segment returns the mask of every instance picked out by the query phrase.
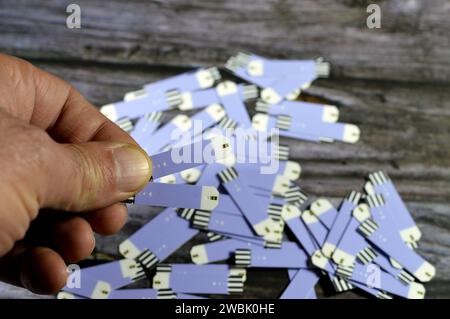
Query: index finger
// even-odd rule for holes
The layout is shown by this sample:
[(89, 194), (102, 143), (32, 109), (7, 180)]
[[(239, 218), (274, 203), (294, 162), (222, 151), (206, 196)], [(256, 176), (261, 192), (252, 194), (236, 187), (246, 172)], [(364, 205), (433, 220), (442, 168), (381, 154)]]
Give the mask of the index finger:
[[(105, 116), (90, 103), (74, 88), (64, 81), (50, 74), (39, 69), (35, 68), (36, 101), (33, 113), (36, 113), (37, 117), (45, 111), (46, 120), (51, 124), (46, 128), (50, 135), (58, 142), (77, 143), (91, 141), (116, 141), (135, 144), (134, 140), (125, 132)], [(61, 95), (60, 100), (52, 98), (57, 95)]]
[[(34, 103), (31, 115), (29, 118), (31, 124), (35, 125), (47, 131), (55, 141), (65, 143), (79, 143), (91, 141), (113, 141), (136, 144), (134, 140), (125, 132), (107, 118), (81, 95), (78, 91), (67, 82), (20, 59), (3, 55), (0, 58), (3, 63), (7, 65), (17, 73), (16, 77), (20, 80), (18, 85), (27, 86), (19, 90), (15, 87), (15, 92), (26, 92), (26, 94), (34, 94)], [(14, 107), (25, 107), (22, 105), (15, 105)], [(23, 110), (28, 113), (30, 110)]]

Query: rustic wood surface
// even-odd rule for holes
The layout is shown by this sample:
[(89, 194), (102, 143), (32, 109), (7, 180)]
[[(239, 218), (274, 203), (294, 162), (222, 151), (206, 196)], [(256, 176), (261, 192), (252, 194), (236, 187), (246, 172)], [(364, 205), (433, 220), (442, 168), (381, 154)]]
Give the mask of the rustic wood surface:
[[(330, 79), (316, 81), (305, 96), (320, 98), (340, 107), (342, 121), (358, 124), (362, 132), (362, 139), (357, 145), (331, 144), (317, 144), (287, 140), (282, 141), (291, 145), (293, 158), (301, 163), (303, 171), (299, 184), (309, 193), (330, 198), (337, 204), (348, 191), (361, 189), (366, 175), (374, 170), (385, 169), (394, 181), (423, 232), (419, 252), (437, 267), (437, 277), (426, 285), (428, 298), (450, 297), (450, 21), (450, 0), (406, 0), (378, 1), (382, 9), (382, 29), (370, 30), (365, 27), (367, 4), (373, 1), (329, 0), (182, 1), (178, 0), (160, 1), (131, 0), (125, 1), (78, 0), (82, 10), (82, 29), (70, 30), (65, 27), (67, 1), (48, 0), (42, 1), (1, 0), (0, 5), (0, 52), (21, 56), (73, 83), (89, 100), (98, 105), (120, 99), (125, 92), (139, 88), (143, 84), (201, 65), (222, 65), (228, 56), (242, 50), (278, 58), (308, 58), (322, 56), (332, 63), (332, 75)], [(285, 271), (250, 271), (245, 297), (277, 297), (288, 282)], [(117, 235), (98, 239), (97, 250), (116, 256), (118, 243), (152, 217), (156, 212), (140, 209), (133, 211), (125, 228)], [(0, 298), (32, 298), (37, 296), (0, 284)], [(186, 261), (191, 242), (169, 259), (176, 262)], [(321, 286), (318, 294), (337, 298), (359, 297), (363, 294), (347, 293), (333, 296)], [(197, 237), (194, 243), (204, 239)]]

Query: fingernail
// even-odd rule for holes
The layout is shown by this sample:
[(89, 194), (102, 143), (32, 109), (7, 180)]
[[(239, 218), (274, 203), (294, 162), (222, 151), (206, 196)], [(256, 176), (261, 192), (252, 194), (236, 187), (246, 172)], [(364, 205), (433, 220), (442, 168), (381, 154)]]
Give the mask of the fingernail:
[(128, 193), (136, 191), (148, 183), (151, 177), (151, 162), (148, 156), (143, 151), (132, 145), (127, 145), (113, 149), (113, 155), (116, 162), (116, 169), (117, 187), (119, 191)]

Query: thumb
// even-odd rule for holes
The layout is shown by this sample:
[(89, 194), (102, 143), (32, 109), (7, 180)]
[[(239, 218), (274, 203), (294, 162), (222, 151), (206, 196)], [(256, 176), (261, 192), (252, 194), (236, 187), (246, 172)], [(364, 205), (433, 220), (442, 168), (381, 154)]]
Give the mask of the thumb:
[(105, 207), (128, 198), (147, 184), (151, 178), (152, 170), (151, 160), (143, 150), (137, 146), (129, 144), (109, 142), (89, 142), (80, 144), (57, 144), (55, 154), (51, 160), (52, 164), (45, 180), (43, 199), (42, 207), (72, 211), (79, 211), (90, 210)]

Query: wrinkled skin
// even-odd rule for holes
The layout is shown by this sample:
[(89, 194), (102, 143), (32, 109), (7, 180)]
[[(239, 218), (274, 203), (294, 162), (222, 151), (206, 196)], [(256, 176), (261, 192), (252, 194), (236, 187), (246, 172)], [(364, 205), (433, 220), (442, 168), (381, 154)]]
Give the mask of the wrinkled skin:
[[(94, 233), (113, 234), (124, 225), (127, 215), (126, 207), (119, 203), (144, 186), (151, 176), (151, 161), (128, 135), (105, 117), (80, 95), (72, 86), (60, 79), (33, 66), (28, 62), (0, 54), (0, 276), (0, 280), (16, 285), (25, 287), (36, 293), (54, 293), (65, 285), (67, 275), (66, 264), (79, 261), (89, 256), (95, 246)], [(119, 148), (128, 149), (145, 157), (145, 169), (141, 169), (131, 182), (124, 183), (119, 180), (115, 152)]]

